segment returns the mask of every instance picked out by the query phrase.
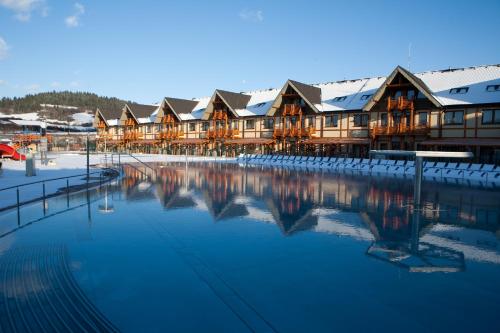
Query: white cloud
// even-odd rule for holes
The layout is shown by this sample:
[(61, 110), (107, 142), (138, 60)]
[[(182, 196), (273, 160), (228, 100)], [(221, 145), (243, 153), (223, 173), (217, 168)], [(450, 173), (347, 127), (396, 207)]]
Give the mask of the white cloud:
[(80, 82), (78, 81), (72, 81), (71, 83), (70, 81), (70, 86), (73, 87), (78, 87), (80, 86)]
[(0, 6), (4, 7), (14, 12), (14, 18), (20, 21), (25, 22), (29, 21), (33, 12), (36, 11), (40, 11), (40, 13), (43, 17), (47, 16), (48, 12), (48, 8), (45, 4), (45, 0), (0, 0)]
[(261, 22), (265, 19), (264, 18), (262, 10), (253, 10), (243, 9), (239, 14), (239, 16), (242, 20), (252, 22)]
[(50, 86), (56, 88), (61, 86), (60, 82), (56, 81), (53, 81), (55, 82), (52, 82)]
[(5, 59), (8, 55), (8, 51), (10, 47), (8, 45), (2, 37), (0, 37), (0, 60)]
[(66, 26), (71, 28), (80, 26), (80, 17), (85, 13), (85, 9), (83, 5), (79, 3), (75, 3), (74, 6), (75, 11), (74, 14), (69, 16), (65, 18), (65, 22)]
[(5, 85), (8, 83), (4, 80), (0, 80), (0, 85)]

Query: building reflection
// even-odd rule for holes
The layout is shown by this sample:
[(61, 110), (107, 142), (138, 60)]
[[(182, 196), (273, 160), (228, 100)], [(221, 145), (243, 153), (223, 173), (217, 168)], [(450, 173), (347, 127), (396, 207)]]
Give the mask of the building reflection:
[(500, 264), (499, 243), (500, 192), (494, 190), (477, 188), (469, 188), (431, 183), (425, 183), (422, 194), (423, 210), (415, 213), (412, 207), (412, 182), (385, 178), (365, 177), (343, 174), (322, 174), (276, 168), (246, 167), (230, 164), (173, 163), (167, 166), (157, 167), (157, 173), (149, 174), (145, 168), (125, 165), (122, 189), (126, 200), (134, 200), (158, 198), (164, 209), (199, 209), (208, 211), (214, 222), (244, 217), (249, 219), (276, 224), (284, 236), (290, 236), (306, 230), (356, 238), (368, 242), (366, 255), (412, 271), (433, 272), (438, 271), (450, 272), (464, 270), (464, 258)]

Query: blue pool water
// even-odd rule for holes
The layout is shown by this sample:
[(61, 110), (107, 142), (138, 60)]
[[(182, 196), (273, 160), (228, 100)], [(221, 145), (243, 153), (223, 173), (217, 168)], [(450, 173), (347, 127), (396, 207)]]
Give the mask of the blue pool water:
[[(51, 322), (69, 322), (73, 326), (82, 321), (126, 332), (330, 332), (334, 331), (437, 332), (494, 332), (500, 328), (500, 190), (430, 183), (423, 184), (423, 210), (415, 213), (412, 208), (412, 181), (387, 178), (237, 166), (230, 164), (173, 164), (155, 166), (155, 172), (142, 166), (125, 166), (122, 178), (102, 188), (56, 198), (22, 207), (19, 226), (16, 210), (0, 213), (0, 324), (3, 331), (25, 331), (28, 325), (35, 331)], [(63, 312), (59, 318), (50, 311)], [(84, 304), (87, 312), (79, 313)]]

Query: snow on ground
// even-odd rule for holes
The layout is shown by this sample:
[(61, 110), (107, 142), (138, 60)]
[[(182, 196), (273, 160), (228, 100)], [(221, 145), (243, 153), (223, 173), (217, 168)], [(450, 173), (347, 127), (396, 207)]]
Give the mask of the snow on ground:
[(76, 113), (72, 115), (74, 125), (80, 125), (84, 124), (93, 123), (94, 117), (93, 115), (83, 112), (79, 113)]

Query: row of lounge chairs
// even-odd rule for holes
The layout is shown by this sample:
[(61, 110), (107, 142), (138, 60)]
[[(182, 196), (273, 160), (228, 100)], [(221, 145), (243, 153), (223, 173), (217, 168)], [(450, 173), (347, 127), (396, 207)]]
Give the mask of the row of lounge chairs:
[[(415, 169), (414, 161), (396, 160), (331, 157), (296, 156), (274, 155), (247, 155), (241, 154), (237, 159), (238, 162), (254, 165), (275, 166), (315, 169), (338, 170), (355, 170), (368, 173), (402, 175), (415, 175)], [(440, 162), (426, 161), (424, 164), (423, 176), (427, 178), (445, 178), (466, 179), (487, 182), (496, 182), (500, 183), (500, 166), (496, 166), (492, 164), (457, 163), (451, 162)]]

